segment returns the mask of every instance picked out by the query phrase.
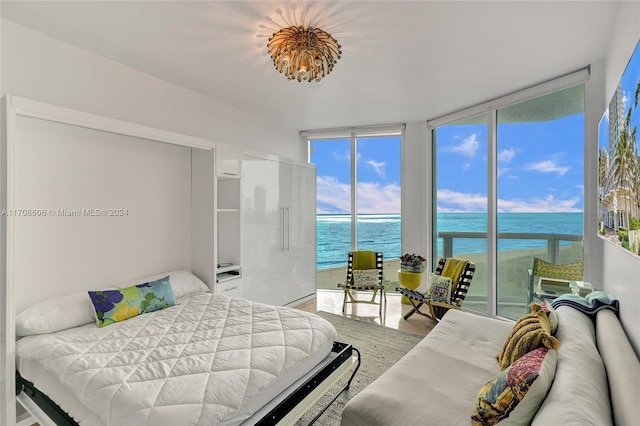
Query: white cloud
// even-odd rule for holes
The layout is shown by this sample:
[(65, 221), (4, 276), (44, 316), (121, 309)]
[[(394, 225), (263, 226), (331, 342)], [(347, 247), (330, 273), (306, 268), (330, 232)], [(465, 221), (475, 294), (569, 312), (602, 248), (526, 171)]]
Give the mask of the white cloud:
[(386, 163), (384, 162), (377, 162), (373, 160), (370, 160), (366, 162), (369, 165), (373, 168), (377, 175), (384, 179), (385, 176), (385, 171)]
[(382, 185), (372, 182), (359, 182), (357, 190), (358, 195), (357, 206), (358, 212), (363, 214), (384, 213), (400, 213), (401, 209), (401, 190), (399, 185), (395, 184), (388, 184)]
[(564, 175), (570, 168), (566, 166), (559, 166), (555, 161), (551, 160), (547, 160), (539, 162), (526, 164), (525, 169), (528, 170), (535, 171), (543, 173), (556, 173), (560, 176)]
[(438, 212), (486, 212), (487, 208), (487, 199), (486, 195), (480, 194), (473, 194), (460, 192), (446, 189), (438, 190), (437, 195)]
[(350, 162), (351, 156), (350, 150), (348, 150), (343, 153), (338, 152), (336, 151), (332, 151), (332, 155), (335, 160), (338, 161), (345, 162), (343, 161)]
[[(503, 199), (498, 199), (498, 212), (582, 212), (581, 208), (577, 207), (580, 200), (578, 197), (574, 197), (563, 199), (558, 199), (550, 194), (542, 198), (516, 199), (509, 200)], [(487, 212), (487, 199), (486, 195), (470, 193), (466, 193), (446, 189), (438, 191), (437, 201), (438, 207), (438, 212)]]
[(623, 89), (622, 94), (622, 98), (623, 108), (625, 112), (629, 107), (630, 104), (633, 97), (634, 96), (630, 93), (632, 92), (624, 91)]
[(503, 150), (498, 153), (498, 161), (508, 164), (514, 158), (516, 154), (515, 150), (511, 148), (512, 149), (507, 149)]
[(463, 140), (460, 144), (453, 146), (447, 148), (446, 151), (451, 152), (457, 153), (469, 157), (474, 157), (480, 145), (477, 135), (474, 133), (468, 137)]
[[(399, 213), (401, 205), (400, 192), (400, 187), (395, 184), (382, 185), (371, 182), (360, 182), (358, 186), (358, 212), (371, 214), (380, 213)], [(581, 212), (582, 210), (578, 205), (580, 201), (579, 197), (557, 197), (550, 193), (545, 196), (519, 199), (498, 199), (498, 212)], [(317, 187), (318, 213), (346, 213), (351, 210), (350, 193), (350, 184), (341, 183), (333, 177), (327, 176), (317, 176)], [(487, 196), (479, 193), (468, 193), (446, 189), (438, 190), (437, 212), (487, 212)]]
[(498, 168), (497, 172), (498, 176), (499, 177), (500, 177), (511, 170), (510, 168), (506, 167), (502, 168)]
[(350, 195), (350, 184), (340, 183), (335, 177), (327, 176), (317, 176), (317, 197), (318, 213), (335, 213), (348, 212), (351, 210)]
[[(386, 213), (400, 213), (401, 200), (400, 195), (400, 186), (394, 184), (380, 185), (379, 183), (363, 182), (358, 183), (358, 212), (363, 214)], [(350, 184), (342, 183), (335, 178), (330, 176), (317, 176), (317, 189), (318, 213), (344, 213), (351, 211), (351, 205)]]
[(543, 198), (533, 198), (522, 200), (510, 200), (498, 199), (498, 211), (502, 212), (582, 212), (582, 209), (577, 206), (580, 201), (578, 197), (574, 197), (565, 199), (556, 199), (553, 195), (549, 194)]

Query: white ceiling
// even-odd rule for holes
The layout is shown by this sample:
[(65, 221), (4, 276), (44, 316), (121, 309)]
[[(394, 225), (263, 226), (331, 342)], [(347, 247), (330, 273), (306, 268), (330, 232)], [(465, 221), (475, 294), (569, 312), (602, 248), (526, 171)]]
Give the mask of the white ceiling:
[[(10, 1), (2, 0), (3, 18), (239, 108), (301, 130), (427, 120), (482, 102), (581, 68), (604, 59), (620, 1), (338, 1), (328, 2), (216, 1), (43, 1)], [(330, 75), (320, 83), (291, 83), (275, 70), (265, 47), (268, 36), (289, 23), (317, 26), (331, 33), (342, 46), (343, 55)]]

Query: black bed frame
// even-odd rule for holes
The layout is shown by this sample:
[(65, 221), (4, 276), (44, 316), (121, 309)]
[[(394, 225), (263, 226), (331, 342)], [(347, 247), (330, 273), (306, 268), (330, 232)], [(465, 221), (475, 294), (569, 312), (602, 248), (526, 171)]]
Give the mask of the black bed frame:
[[(357, 364), (347, 382), (310, 422), (309, 426), (315, 423), (326, 410), (345, 390), (349, 389), (351, 383), (361, 364), (360, 352), (349, 344), (333, 342), (332, 353), (336, 354), (335, 358), (314, 375), (307, 380), (255, 424), (260, 426), (275, 425), (280, 421), (321, 383), (326, 379), (342, 364), (350, 359), (355, 351), (357, 357)], [(32, 399), (35, 404), (39, 406), (56, 425), (63, 426), (80, 426), (69, 415), (46, 395), (36, 388), (33, 383), (25, 379), (16, 371), (16, 396), (23, 392)]]

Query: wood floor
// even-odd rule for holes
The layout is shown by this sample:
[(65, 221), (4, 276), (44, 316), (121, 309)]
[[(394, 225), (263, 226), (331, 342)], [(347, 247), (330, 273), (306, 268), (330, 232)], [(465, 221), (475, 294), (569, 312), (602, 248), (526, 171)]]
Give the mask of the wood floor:
[[(424, 336), (432, 329), (435, 324), (431, 319), (415, 314), (411, 316), (408, 320), (403, 320), (403, 315), (410, 310), (410, 305), (401, 304), (401, 296), (398, 294), (387, 294), (387, 300), (386, 309), (383, 309), (383, 314), (381, 318), (378, 314), (379, 305), (363, 304), (348, 304), (344, 316), (416, 334)], [(340, 290), (318, 289), (315, 298), (295, 307), (305, 311), (312, 312), (323, 311), (332, 313), (342, 315), (342, 308), (344, 291)]]

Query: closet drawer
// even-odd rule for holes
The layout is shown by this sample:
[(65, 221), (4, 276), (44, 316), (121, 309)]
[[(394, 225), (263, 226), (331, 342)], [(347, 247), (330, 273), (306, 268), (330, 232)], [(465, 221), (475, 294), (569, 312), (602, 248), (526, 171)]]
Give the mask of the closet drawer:
[(224, 295), (230, 297), (242, 297), (242, 277), (231, 279), (216, 283), (216, 294)]

